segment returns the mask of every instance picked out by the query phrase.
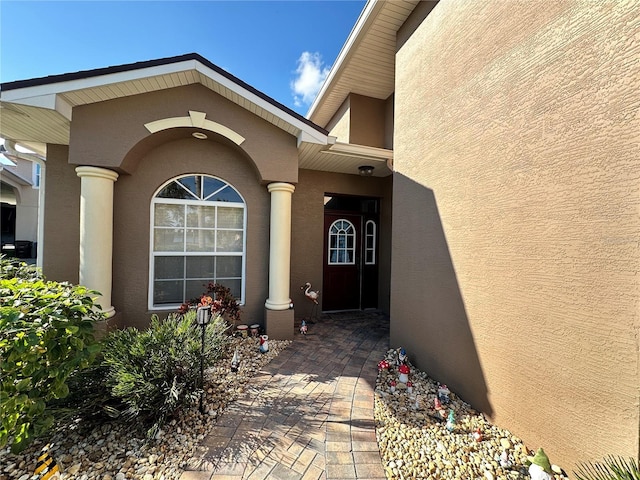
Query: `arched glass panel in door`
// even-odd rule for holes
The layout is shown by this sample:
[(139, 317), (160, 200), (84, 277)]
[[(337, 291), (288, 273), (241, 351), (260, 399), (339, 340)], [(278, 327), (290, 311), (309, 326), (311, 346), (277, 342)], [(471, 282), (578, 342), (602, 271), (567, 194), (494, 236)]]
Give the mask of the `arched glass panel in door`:
[(351, 265), (355, 264), (355, 257), (356, 235), (354, 225), (349, 221), (345, 219), (339, 219), (332, 223), (329, 229), (328, 247), (328, 264), (333, 265), (346, 264)]

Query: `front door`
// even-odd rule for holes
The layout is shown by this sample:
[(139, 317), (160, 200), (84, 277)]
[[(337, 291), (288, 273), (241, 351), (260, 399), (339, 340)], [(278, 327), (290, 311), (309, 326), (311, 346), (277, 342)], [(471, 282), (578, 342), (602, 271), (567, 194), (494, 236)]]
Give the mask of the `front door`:
[(324, 256), (322, 310), (327, 311), (377, 308), (378, 273), (377, 268), (377, 209), (378, 199), (353, 198), (341, 199), (332, 196), (333, 202), (328, 202), (326, 207), (338, 206), (340, 210), (325, 208), (324, 227)]

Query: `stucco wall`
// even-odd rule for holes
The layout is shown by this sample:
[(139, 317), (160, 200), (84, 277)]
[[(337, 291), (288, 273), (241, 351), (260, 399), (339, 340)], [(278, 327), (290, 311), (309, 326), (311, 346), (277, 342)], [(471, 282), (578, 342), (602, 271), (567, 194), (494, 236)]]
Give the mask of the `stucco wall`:
[(570, 470), (578, 460), (598, 459), (608, 453), (639, 456), (640, 343), (640, 147), (640, 41), (640, 9), (634, 0), (544, 2), (544, 9), (536, 2), (491, 0), (483, 2), (440, 2), (398, 51), (396, 68), (394, 213), (391, 288), (391, 345), (404, 345), (420, 367), (462, 394), (464, 399), (489, 413), (495, 422), (523, 438), (531, 448), (544, 447), (552, 461)]
[(245, 199), (247, 216), (246, 299), (241, 320), (246, 323), (263, 323), (265, 301), (268, 296), (268, 275), (270, 199), (266, 186), (260, 185), (255, 171), (250, 161), (236, 148), (215, 142), (184, 138), (165, 143), (152, 150), (140, 160), (134, 175), (121, 175), (115, 184), (114, 214), (113, 301), (114, 308), (123, 315), (122, 321), (128, 325), (143, 327), (148, 324), (150, 316), (148, 309), (150, 224), (150, 204), (154, 194), (163, 183), (179, 175), (197, 173), (213, 175), (233, 185)]
[(342, 194), (379, 197), (380, 201), (379, 287), (378, 292), (379, 308), (387, 313), (389, 309), (390, 247), (391, 217), (391, 191), (392, 187), (391, 176), (383, 178), (375, 177), (364, 177), (307, 170), (300, 170), (298, 183), (292, 199), (292, 246), (291, 269), (291, 297), (295, 305), (297, 318), (309, 314), (308, 302), (300, 290), (300, 286), (308, 281), (312, 283), (313, 289), (323, 291), (322, 282), (323, 278), (324, 200), (325, 193)]
[(349, 143), (350, 127), (350, 120), (351, 116), (350, 107), (350, 100), (347, 98), (326, 127), (330, 135), (336, 137), (338, 142)]
[(351, 94), (350, 97), (351, 115), (350, 138), (350, 143), (381, 148), (385, 148), (385, 131), (386, 109), (385, 100), (382, 100), (361, 95)]
[[(91, 165), (107, 168), (126, 173), (133, 173), (141, 156), (156, 144), (144, 125), (153, 121), (176, 117), (189, 117), (189, 110), (205, 113), (207, 119), (229, 128), (246, 139), (240, 147), (253, 162), (262, 182), (281, 181), (296, 183), (298, 155), (295, 137), (201, 85), (196, 84), (86, 105), (74, 108), (70, 137), (70, 162), (79, 165)], [(205, 132), (213, 139), (225, 141), (212, 132)]]
[(44, 219), (43, 245), (38, 246), (38, 255), (43, 255), (43, 273), (50, 280), (78, 283), (79, 277), (79, 228), (80, 206), (80, 180), (75, 171), (75, 167), (68, 163), (68, 146), (48, 144), (47, 149), (45, 203), (43, 211)]

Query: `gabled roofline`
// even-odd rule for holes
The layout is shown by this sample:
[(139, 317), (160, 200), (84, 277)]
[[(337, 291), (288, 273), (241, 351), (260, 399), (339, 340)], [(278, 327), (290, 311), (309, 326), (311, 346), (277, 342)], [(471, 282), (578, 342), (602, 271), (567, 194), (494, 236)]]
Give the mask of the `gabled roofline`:
[(355, 45), (360, 42), (367, 30), (365, 27), (373, 16), (372, 13), (380, 8), (381, 4), (376, 0), (368, 0), (368, 1), (357, 20), (347, 39), (339, 52), (338, 56), (309, 109), (306, 115), (307, 118), (311, 118), (319, 107), (323, 100), (326, 93), (333, 85), (339, 72), (343, 69), (352, 53)]
[(101, 76), (134, 71), (148, 68), (159, 67), (186, 61), (196, 61), (245, 90), (324, 135), (329, 134), (326, 130), (303, 116), (214, 64), (197, 53), (189, 53), (183, 55), (101, 68), (23, 80), (7, 82), (0, 84), (0, 91), (8, 91), (50, 85), (77, 80), (84, 80)]

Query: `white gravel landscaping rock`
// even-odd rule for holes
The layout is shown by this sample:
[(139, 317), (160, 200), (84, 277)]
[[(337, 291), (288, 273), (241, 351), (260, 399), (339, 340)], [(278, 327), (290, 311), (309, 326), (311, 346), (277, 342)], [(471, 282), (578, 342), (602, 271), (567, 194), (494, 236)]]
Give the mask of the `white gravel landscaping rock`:
[[(258, 340), (250, 338), (233, 338), (227, 354), (217, 365), (206, 372), (205, 380), (208, 385), (203, 405), (207, 413), (203, 415), (199, 412), (197, 403), (163, 426), (161, 434), (152, 439), (146, 439), (144, 430), (122, 422), (106, 422), (99, 425), (86, 425), (81, 421), (60, 427), (46, 438), (37, 440), (19, 455), (10, 454), (9, 446), (0, 450), (0, 480), (28, 480), (33, 476), (37, 460), (44, 445), (51, 443), (50, 453), (59, 465), (62, 480), (127, 480), (131, 479), (148, 480), (175, 480), (179, 478), (191, 457), (196, 456), (199, 440), (205, 437), (216, 424), (216, 420), (228, 405), (240, 394), (251, 377), (289, 345), (289, 341), (269, 340), (269, 351), (263, 354), (258, 351)], [(241, 363), (238, 373), (232, 373), (230, 369), (232, 355), (237, 346), (241, 357)]]
[[(434, 405), (438, 392), (439, 384), (407, 362), (411, 369), (410, 380), (413, 386), (413, 393), (409, 394), (405, 388), (396, 388), (394, 393), (390, 393), (390, 382), (398, 379), (398, 354), (400, 349), (388, 351), (385, 357), (391, 368), (380, 370), (377, 380), (375, 394), (375, 409), (376, 433), (384, 468), (389, 479), (452, 479), (497, 480), (529, 480), (527, 456), (534, 453), (525, 446), (521, 440), (508, 431), (491, 424), (485, 417), (450, 391), (449, 403), (442, 402), (442, 411), (437, 411)], [(455, 419), (452, 431), (447, 430), (446, 420), (452, 409)], [(479, 442), (473, 437), (478, 428), (483, 435)], [(555, 480), (568, 479), (566, 475), (555, 475)], [(416, 397), (420, 405), (416, 409)]]

